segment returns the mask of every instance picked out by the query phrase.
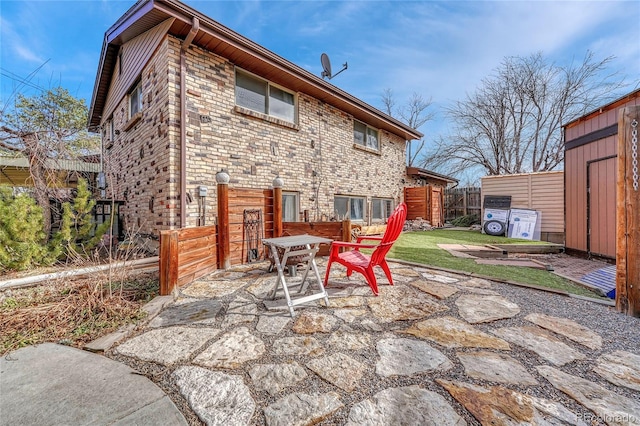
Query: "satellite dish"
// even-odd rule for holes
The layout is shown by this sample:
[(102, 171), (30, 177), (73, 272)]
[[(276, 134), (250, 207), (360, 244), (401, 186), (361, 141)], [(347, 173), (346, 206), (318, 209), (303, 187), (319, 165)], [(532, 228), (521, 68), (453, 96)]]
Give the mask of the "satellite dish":
[(321, 76), (323, 78), (328, 77), (330, 80), (337, 75), (348, 68), (348, 64), (345, 62), (342, 69), (334, 75), (333, 73), (332, 75), (332, 70), (330, 60), (327, 54), (322, 52), (321, 57), (321, 62), (323, 69)]

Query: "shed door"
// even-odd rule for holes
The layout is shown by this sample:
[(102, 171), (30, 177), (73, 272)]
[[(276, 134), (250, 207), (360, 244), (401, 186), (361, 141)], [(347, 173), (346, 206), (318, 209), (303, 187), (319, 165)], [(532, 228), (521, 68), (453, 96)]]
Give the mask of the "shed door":
[(616, 192), (617, 160), (616, 156), (587, 162), (588, 189), (587, 224), (588, 228), (587, 241), (587, 250), (590, 254), (615, 258), (616, 254)]

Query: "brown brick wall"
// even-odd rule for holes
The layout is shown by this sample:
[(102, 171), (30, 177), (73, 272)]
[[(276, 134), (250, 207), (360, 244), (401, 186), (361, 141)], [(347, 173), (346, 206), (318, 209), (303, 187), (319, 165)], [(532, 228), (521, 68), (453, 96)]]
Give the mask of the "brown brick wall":
[[(231, 177), (230, 187), (269, 188), (274, 178), (279, 174), (285, 181), (283, 191), (300, 191), (300, 211), (309, 210), (310, 221), (333, 217), (333, 198), (335, 194), (359, 196), (393, 198), (397, 203), (402, 197), (402, 180), (405, 176), (405, 143), (403, 139), (384, 131), (379, 132), (381, 153), (374, 153), (355, 147), (353, 141), (353, 120), (351, 116), (303, 93), (297, 93), (298, 113), (297, 126), (270, 119), (235, 106), (234, 65), (223, 58), (201, 49), (191, 47), (187, 54), (187, 190), (192, 200), (187, 206), (187, 226), (196, 226), (198, 216), (198, 185), (208, 186), (208, 196), (206, 200), (207, 224), (213, 223), (216, 212), (215, 175), (224, 167)], [(144, 70), (142, 77), (144, 97), (143, 118), (127, 132), (121, 132), (109, 154), (109, 169), (117, 179), (112, 188), (119, 197), (128, 189), (127, 205), (122, 210), (128, 225), (141, 223), (139, 232), (157, 234), (159, 230), (179, 227), (179, 147), (180, 41), (169, 36), (162, 44)], [(126, 122), (118, 115), (115, 128), (123, 128)], [(116, 110), (126, 115), (126, 98)], [(150, 199), (154, 208), (150, 211)]]
[(111, 148), (105, 150), (104, 160), (107, 179), (107, 196), (120, 200), (125, 200), (125, 204), (121, 209), (127, 232), (159, 235), (159, 230), (179, 226), (175, 207), (179, 205), (178, 187), (177, 177), (170, 177), (179, 167), (178, 146), (173, 142), (179, 134), (179, 122), (171, 115), (169, 88), (175, 85), (176, 76), (171, 73), (167, 59), (169, 55), (169, 42), (165, 39), (142, 72), (143, 107), (141, 120), (134, 124), (128, 119), (128, 101), (126, 97), (120, 101), (113, 115), (117, 135)]

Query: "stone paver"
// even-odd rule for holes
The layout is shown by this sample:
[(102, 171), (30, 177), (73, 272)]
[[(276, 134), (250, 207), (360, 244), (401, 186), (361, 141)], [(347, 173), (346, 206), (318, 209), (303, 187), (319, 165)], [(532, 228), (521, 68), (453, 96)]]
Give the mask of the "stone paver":
[(346, 322), (350, 323), (354, 322), (357, 318), (360, 318), (368, 314), (368, 310), (364, 308), (360, 308), (356, 309), (334, 309), (334, 316), (341, 319)]
[(384, 322), (421, 319), (436, 313), (448, 310), (448, 307), (437, 302), (433, 298), (422, 292), (406, 286), (394, 286), (392, 287), (380, 287), (380, 296), (368, 299), (368, 305), (375, 317)]
[(292, 328), (294, 332), (301, 334), (329, 333), (337, 322), (337, 319), (331, 315), (310, 311), (304, 311), (299, 315), (298, 315)]
[(476, 352), (458, 352), (457, 355), (464, 366), (466, 375), (474, 379), (485, 380), (501, 383), (533, 386), (538, 384), (534, 377), (528, 373), (524, 366), (508, 355), (484, 351), (478, 351)]
[(249, 388), (245, 384), (240, 376), (234, 376), (219, 372), (212, 371), (199, 367), (187, 366), (177, 368), (174, 374), (180, 392), (200, 419), (208, 425), (225, 426), (234, 425), (241, 426), (248, 425), (251, 418), (256, 408), (255, 402), (251, 396)]
[(418, 341), (404, 338), (388, 338), (379, 341), (376, 347), (380, 359), (376, 364), (376, 373), (381, 376), (386, 377), (395, 375), (404, 376), (409, 376), (418, 373), (426, 372), (435, 370), (444, 371), (453, 367), (451, 361), (442, 353), (425, 342)]
[(626, 387), (640, 392), (640, 356), (635, 354), (624, 351), (616, 351), (610, 354), (605, 354), (597, 359), (597, 364), (594, 368), (595, 372), (615, 385)]
[(410, 284), (424, 292), (429, 294), (439, 299), (445, 299), (451, 296), (459, 291), (458, 288), (448, 284), (444, 284), (436, 281), (420, 280), (415, 280)]
[(516, 425), (520, 426), (541, 425), (572, 425), (587, 426), (580, 419), (577, 414), (572, 412), (561, 404), (550, 400), (529, 396), (501, 386), (484, 387), (462, 382), (438, 379), (435, 381), (442, 386), (484, 425)]
[(260, 358), (265, 353), (265, 346), (262, 340), (251, 334), (246, 327), (240, 327), (223, 335), (222, 337), (213, 343), (204, 351), (194, 359), (194, 363), (206, 367), (235, 369), (239, 367), (245, 362)]
[(284, 329), (290, 322), (291, 318), (288, 313), (276, 312), (267, 312), (265, 313), (261, 313), (256, 326), (256, 330), (261, 333), (269, 335), (276, 335), (281, 333)]
[(537, 353), (541, 357), (557, 366), (561, 366), (576, 360), (580, 360), (585, 359), (585, 355), (573, 348), (565, 344), (543, 329), (536, 327), (510, 327), (497, 329), (492, 331), (495, 335), (515, 344)]
[(216, 337), (220, 332), (220, 330), (209, 328), (193, 328), (178, 326), (152, 330), (131, 339), (116, 347), (115, 352), (119, 354), (139, 359), (139, 360), (155, 362), (166, 365), (170, 365), (186, 360), (209, 340)]
[(279, 364), (267, 364), (257, 365), (251, 368), (249, 372), (255, 388), (259, 390), (263, 390), (268, 392), (272, 395), (276, 395), (287, 387), (296, 385), (299, 381), (304, 380), (307, 376), (306, 372), (295, 360), (294, 362)]
[(633, 400), (624, 396), (611, 391), (596, 383), (569, 374), (550, 366), (540, 366), (536, 370), (544, 377), (555, 387), (580, 403), (603, 419), (608, 419), (607, 423), (611, 424), (640, 425), (640, 399)]
[(278, 339), (273, 343), (272, 349), (274, 354), (279, 355), (297, 355), (301, 356), (305, 355), (312, 356), (317, 356), (322, 355), (325, 351), (324, 347), (319, 342), (316, 338), (309, 336), (302, 336), (298, 337), (289, 337)]
[(371, 346), (372, 340), (371, 335), (365, 332), (356, 332), (348, 326), (344, 326), (332, 334), (328, 340), (329, 345), (340, 349), (354, 351), (363, 350)]
[(315, 359), (308, 363), (307, 367), (324, 379), (334, 385), (348, 392), (354, 390), (366, 369), (365, 365), (351, 357), (345, 354), (339, 352), (332, 355)]
[(519, 306), (501, 296), (487, 295), (479, 295), (473, 294), (471, 295), (463, 295), (456, 299), (456, 305), (458, 308), (460, 316), (468, 322), (472, 324), (490, 322), (515, 316), (520, 312)]
[(160, 312), (148, 325), (150, 328), (161, 327), (165, 327), (177, 325), (186, 325), (196, 323), (211, 323), (215, 322), (216, 315), (221, 311), (222, 305), (220, 301), (213, 299), (204, 299), (206, 300), (186, 301), (183, 303), (171, 306)]
[(243, 297), (239, 297), (229, 303), (224, 319), (221, 325), (222, 328), (227, 328), (241, 324), (253, 322), (257, 314), (257, 307), (255, 303)]
[(433, 426), (462, 426), (468, 424), (455, 411), (447, 401), (440, 394), (415, 386), (386, 389), (376, 394), (371, 398), (354, 405), (350, 412), (346, 425), (350, 426), (365, 425), (410, 425)]
[(332, 414), (343, 406), (338, 393), (334, 392), (330, 392), (325, 394), (317, 394), (295, 393), (284, 397), (275, 402), (264, 409), (266, 424), (270, 426), (299, 426), (312, 425), (318, 423)]
[(529, 321), (543, 328), (566, 337), (582, 345), (594, 350), (602, 348), (602, 337), (574, 321), (564, 318), (555, 317), (538, 313), (526, 315), (525, 320)]
[(332, 308), (351, 308), (365, 306), (367, 303), (367, 298), (363, 296), (354, 295), (356, 296), (336, 297), (330, 297), (330, 304)]
[(510, 350), (510, 344), (504, 340), (483, 332), (465, 322), (452, 317), (447, 316), (418, 322), (408, 329), (402, 331), (423, 339), (430, 340), (447, 347), (460, 347), (487, 348), (503, 350)]
[(425, 272), (421, 274), (424, 278), (437, 282), (444, 284), (450, 284), (459, 282), (460, 280), (459, 278), (455, 278), (444, 275)]

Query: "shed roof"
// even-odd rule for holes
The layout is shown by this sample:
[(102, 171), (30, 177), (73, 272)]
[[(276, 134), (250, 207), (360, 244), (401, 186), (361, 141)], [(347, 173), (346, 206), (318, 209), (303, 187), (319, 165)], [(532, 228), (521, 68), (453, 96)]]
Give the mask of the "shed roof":
[(629, 100), (640, 97), (640, 89), (637, 89), (619, 98), (588, 113), (565, 124), (561, 127), (570, 128), (580, 123), (581, 122), (586, 121), (606, 111), (618, 108), (628, 102)]
[(139, 0), (111, 27), (105, 33), (89, 114), (89, 127), (97, 127), (100, 123), (117, 57), (120, 46), (169, 18), (176, 18), (167, 33), (184, 40), (189, 33), (195, 20), (199, 21), (199, 28), (191, 43), (228, 59), (237, 66), (260, 75), (269, 80), (296, 91), (300, 91), (350, 114), (356, 118), (370, 125), (400, 136), (406, 140), (419, 139), (423, 134), (302, 68), (283, 58), (177, 0)]
[(446, 183), (458, 183), (459, 181), (458, 179), (421, 168), (415, 167), (407, 167), (406, 172), (408, 176), (412, 176), (417, 178), (421, 178), (425, 179), (428, 178), (442, 181)]

